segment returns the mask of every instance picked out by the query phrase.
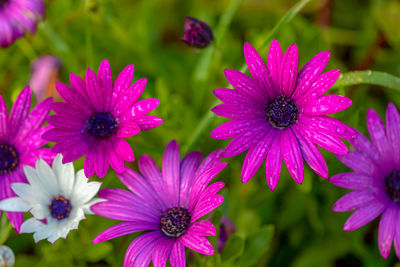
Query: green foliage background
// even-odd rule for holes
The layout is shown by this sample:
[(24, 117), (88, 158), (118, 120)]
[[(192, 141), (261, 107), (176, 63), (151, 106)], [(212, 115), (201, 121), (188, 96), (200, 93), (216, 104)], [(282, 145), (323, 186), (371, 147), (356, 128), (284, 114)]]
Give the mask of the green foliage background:
[[(326, 70), (337, 68), (343, 71), (372, 69), (400, 77), (400, 3), (395, 0), (302, 0), (298, 8), (287, 13), (297, 2), (293, 0), (208, 0), (194, 1), (172, 0), (47, 0), (46, 20), (39, 24), (36, 34), (19, 40), (9, 48), (0, 50), (0, 91), (10, 108), (17, 95), (27, 83), (30, 75), (30, 64), (38, 56), (48, 54), (58, 56), (63, 62), (60, 80), (69, 85), (68, 76), (71, 71), (83, 77), (87, 68), (97, 69), (102, 59), (107, 58), (111, 65), (114, 78), (128, 64), (135, 64), (135, 80), (146, 76), (148, 83), (142, 98), (159, 98), (162, 104), (151, 114), (163, 117), (164, 123), (159, 127), (129, 139), (137, 158), (144, 153), (152, 156), (160, 166), (164, 148), (171, 139), (177, 139), (183, 153), (193, 150), (199, 150), (206, 154), (216, 149), (225, 147), (229, 140), (215, 140), (209, 137), (209, 131), (226, 120), (213, 115), (208, 111), (215, 100), (212, 89), (228, 86), (223, 74), (225, 68), (239, 69), (244, 65), (243, 46), (246, 40), (257, 48), (265, 60), (271, 38), (277, 39), (285, 50), (292, 42), (298, 44), (300, 65), (304, 65), (312, 56), (323, 50), (331, 50), (332, 56)], [(337, 188), (305, 167), (304, 184), (298, 185), (293, 181), (284, 166), (278, 186), (273, 192), (268, 188), (265, 179), (265, 166), (261, 168), (250, 182), (242, 184), (240, 180), (241, 165), (244, 158), (244, 154), (225, 160), (231, 164), (217, 178), (227, 183), (223, 193), (226, 202), (213, 214), (213, 221), (218, 225), (222, 213), (236, 223), (237, 233), (230, 239), (224, 253), (205, 258), (195, 253), (187, 253), (188, 266), (386, 266), (398, 265), (394, 250), (386, 261), (380, 256), (377, 245), (378, 219), (354, 232), (343, 232), (342, 227), (350, 213), (336, 213), (332, 211), (333, 203), (347, 191)], [(10, 227), (5, 217), (1, 218), (0, 243), (10, 246), (16, 254), (16, 266), (121, 266), (128, 245), (137, 235), (131, 235), (94, 245), (90, 241), (103, 230), (118, 222), (90, 214), (80, 225), (79, 230), (70, 232), (66, 240), (58, 240), (53, 246), (45, 240), (35, 244), (31, 234), (18, 235)], [(353, 106), (334, 116), (366, 134), (365, 118), (367, 109), (374, 108), (383, 117), (388, 102), (400, 103), (399, 80), (392, 76), (378, 76), (374, 73), (366, 72), (343, 77), (330, 92), (347, 95), (353, 99)], [(216, 39), (208, 49), (194, 50), (178, 40), (183, 34), (184, 16), (192, 16), (208, 22), (215, 31)], [(332, 154), (323, 151), (331, 175), (348, 170)], [(124, 187), (111, 170), (103, 180), (103, 187)], [(74, 163), (76, 169), (84, 167), (82, 159)], [(137, 170), (136, 162), (128, 164)]]

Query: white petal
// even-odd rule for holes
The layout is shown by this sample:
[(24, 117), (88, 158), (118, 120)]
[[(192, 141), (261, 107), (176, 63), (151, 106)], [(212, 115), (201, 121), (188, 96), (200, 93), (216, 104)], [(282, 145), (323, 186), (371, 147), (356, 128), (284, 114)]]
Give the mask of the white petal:
[(83, 210), (85, 214), (95, 214), (91, 211), (90, 207), (95, 204), (101, 202), (106, 201), (106, 199), (96, 198), (94, 199), (93, 199), (82, 206), (81, 207)]
[(36, 219), (41, 220), (42, 220), (50, 216), (51, 216), (49, 210), (47, 206), (39, 205), (34, 205), (30, 211), (30, 212)]
[(50, 193), (50, 194), (54, 196), (58, 194), (59, 193), (59, 189), (57, 181), (57, 179), (53, 170), (45, 161), (39, 158), (39, 159), (36, 164), (36, 170), (39, 178), (42, 182), (46, 191)]
[(43, 190), (35, 185), (36, 186), (32, 186), (28, 184), (24, 183), (12, 183), (11, 186), (14, 192), (21, 198), (32, 205), (35, 203), (39, 203), (43, 205), (47, 205), (50, 201), (50, 197), (48, 193)]
[(72, 162), (70, 163), (62, 164), (62, 155), (58, 154), (54, 160), (53, 163), (52, 167), (56, 175), (61, 194), (64, 196), (69, 197), (71, 194), (75, 179), (74, 171), (74, 167)]
[(14, 197), (12, 198), (8, 198), (1, 201), (0, 202), (0, 210), (2, 210), (14, 212), (28, 212), (31, 207), (31, 206), (20, 198), (18, 197)]
[(101, 182), (90, 182), (85, 185), (86, 186), (81, 186), (79, 190), (74, 191), (74, 198), (73, 200), (80, 205), (82, 205), (89, 201), (96, 195), (100, 188), (101, 184)]
[(48, 225), (45, 224), (40, 221), (39, 221), (34, 218), (31, 218), (27, 220), (21, 225), (20, 233), (34, 233), (33, 237), (35, 241), (36, 242), (37, 242), (48, 237), (51, 232), (51, 228), (49, 229)]

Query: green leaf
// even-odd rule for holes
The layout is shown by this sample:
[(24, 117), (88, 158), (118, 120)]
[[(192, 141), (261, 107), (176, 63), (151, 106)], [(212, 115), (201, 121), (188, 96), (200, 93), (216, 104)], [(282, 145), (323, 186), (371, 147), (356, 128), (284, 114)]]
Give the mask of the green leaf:
[(227, 241), (224, 249), (221, 256), (222, 262), (230, 261), (235, 259), (242, 255), (244, 248), (245, 240), (241, 237), (236, 235), (232, 235)]
[(354, 71), (341, 74), (336, 82), (332, 88), (337, 88), (355, 85), (362, 84), (371, 84), (386, 87), (393, 89), (400, 90), (400, 78), (385, 72), (367, 70), (365, 71)]
[(258, 262), (261, 257), (267, 250), (272, 239), (274, 231), (274, 225), (267, 225), (262, 228), (258, 231), (251, 235), (246, 239), (245, 245), (245, 249), (242, 256), (240, 257), (238, 262), (238, 266), (252, 266)]

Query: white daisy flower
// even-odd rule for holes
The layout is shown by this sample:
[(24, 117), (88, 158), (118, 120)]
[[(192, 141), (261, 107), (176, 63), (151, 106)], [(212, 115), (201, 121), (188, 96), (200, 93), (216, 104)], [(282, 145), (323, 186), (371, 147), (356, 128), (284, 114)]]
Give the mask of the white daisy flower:
[(81, 170), (74, 174), (74, 168), (72, 163), (62, 164), (62, 155), (58, 154), (51, 167), (44, 161), (40, 158), (36, 163), (35, 168), (24, 166), (24, 171), (29, 183), (13, 183), (11, 186), (17, 197), (10, 198), (0, 201), (0, 210), (19, 212), (31, 212), (34, 217), (27, 220), (21, 225), (21, 233), (34, 233), (33, 237), (36, 243), (40, 240), (45, 239), (53, 243), (60, 237), (66, 238), (70, 230), (77, 229), (80, 221), (85, 218), (84, 214), (92, 214), (90, 207), (94, 204), (103, 200), (97, 198), (93, 199), (100, 187), (101, 182), (88, 182), (83, 170)]

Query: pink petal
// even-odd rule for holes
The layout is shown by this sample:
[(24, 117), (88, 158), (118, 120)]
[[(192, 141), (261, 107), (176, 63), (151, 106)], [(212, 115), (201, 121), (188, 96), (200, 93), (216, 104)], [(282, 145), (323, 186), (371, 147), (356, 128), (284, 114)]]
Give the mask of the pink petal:
[(388, 142), (388, 139), (386, 135), (385, 126), (383, 122), (377, 113), (373, 109), (369, 109), (367, 113), (367, 125), (368, 129), (372, 142), (378, 150), (385, 163), (389, 165), (392, 161), (393, 153), (391, 147)]
[(173, 246), (175, 242), (176, 243), (174, 239), (169, 238), (165, 237), (166, 238), (160, 238), (154, 248), (152, 255), (153, 266), (156, 267), (165, 267), (166, 265), (167, 260), (171, 252)]
[(302, 155), (304, 159), (311, 168), (320, 176), (326, 179), (328, 178), (328, 168), (325, 161), (323, 157), (318, 149), (313, 143), (303, 136), (299, 130), (297, 130), (297, 127), (293, 127), (294, 132), (297, 139), (299, 143)]
[(5, 140), (8, 135), (9, 130), (8, 113), (7, 108), (4, 101), (2, 96), (0, 94), (0, 140)]
[(104, 110), (108, 112), (112, 111), (111, 110), (112, 100), (113, 89), (112, 84), (113, 83), (112, 78), (112, 74), (110, 65), (107, 59), (104, 59), (101, 63), (99, 67), (97, 76), (98, 80), (103, 92), (104, 96), (103, 102), (104, 104)]
[(242, 182), (245, 183), (249, 181), (255, 174), (259, 168), (266, 157), (274, 140), (276, 135), (276, 131), (271, 129), (265, 136), (262, 140), (250, 148), (246, 156), (242, 167), (241, 176)]
[(209, 154), (202, 162), (197, 170), (195, 174), (195, 179), (202, 174), (207, 170), (217, 165), (221, 160), (223, 156), (224, 152), (224, 150), (220, 149), (218, 149)]
[(92, 103), (93, 107), (99, 112), (104, 111), (104, 88), (102, 88), (96, 74), (91, 69), (87, 69), (86, 74), (85, 80), (86, 82), (86, 88), (89, 98)]
[(356, 209), (366, 206), (370, 203), (376, 200), (375, 196), (370, 192), (366, 191), (354, 191), (347, 194), (342, 197), (335, 203), (333, 207), (333, 211), (340, 212), (346, 211), (350, 211)]
[(252, 77), (262, 85), (263, 85), (262, 90), (263, 94), (265, 94), (265, 99), (269, 99), (273, 98), (275, 89), (273, 86), (271, 76), (264, 62), (260, 56), (254, 48), (250, 44), (246, 42), (244, 46), (244, 53), (247, 65), (252, 76)]
[[(163, 191), (159, 192), (159, 188), (156, 188), (151, 185), (148, 180), (143, 178), (140, 174), (129, 168), (125, 168), (125, 171), (117, 174), (118, 177), (121, 181), (127, 188), (146, 201), (151, 206), (156, 207), (159, 211), (164, 210), (166, 206), (170, 202), (163, 202), (161, 198), (168, 199), (167, 196), (163, 197), (165, 194), (165, 187)], [(161, 180), (157, 182), (161, 185)]]
[[(83, 101), (87, 103), (88, 106), (89, 104), (90, 109), (93, 109), (93, 107), (89, 98), (88, 94), (86, 90), (86, 86), (85, 82), (82, 78), (78, 76), (73, 73), (71, 73), (70, 76), (70, 80), (71, 88), (79, 93), (83, 99)], [(56, 104), (63, 103), (61, 102), (60, 102)]]
[(116, 136), (121, 138), (134, 136), (138, 134), (141, 130), (141, 129), (135, 121), (126, 121), (117, 126), (119, 127), (118, 128)]
[(116, 80), (115, 81), (113, 91), (113, 96), (112, 107), (116, 107), (115, 106), (119, 100), (120, 97), (124, 96), (126, 91), (129, 87), (131, 83), (134, 73), (134, 67), (133, 65), (129, 65), (124, 68), (124, 69), (118, 76)]
[(121, 236), (130, 234), (135, 232), (160, 229), (159, 228), (158, 224), (153, 224), (141, 222), (142, 223), (136, 222), (122, 222), (107, 229), (101, 233), (97, 236), (95, 238), (92, 242), (94, 244), (116, 238)]
[(291, 175), (296, 182), (300, 184), (302, 183), (304, 174), (304, 169), (302, 156), (300, 151), (298, 142), (290, 129), (288, 129), (282, 133), (281, 138), (281, 148), (282, 154), (288, 170)]
[(231, 85), (241, 94), (251, 99), (256, 103), (263, 104), (268, 100), (265, 94), (263, 88), (262, 90), (263, 85), (256, 80), (252, 79), (246, 75), (238, 71), (231, 69), (225, 69), (224, 72), (226, 78)]
[(127, 93), (123, 96), (119, 98), (118, 104), (115, 107), (115, 112), (118, 114), (123, 114), (132, 108), (132, 107), (142, 94), (145, 89), (147, 83), (147, 79), (146, 78), (142, 78), (137, 81), (127, 89)]
[(140, 205), (140, 203), (135, 204), (134, 202), (128, 200), (124, 202), (108, 201), (96, 203), (90, 208), (94, 213), (103, 217), (109, 218), (117, 220), (135, 222), (144, 222), (150, 224), (159, 225), (160, 219), (160, 213), (154, 210), (145, 205)]
[(268, 153), (266, 160), (266, 177), (267, 183), (270, 189), (274, 190), (278, 182), (280, 175), (281, 168), (282, 162), (282, 154), (280, 146), (281, 133), (279, 132), (273, 142), (270, 150)]
[[(41, 127), (49, 113), (50, 109), (50, 104), (53, 100), (50, 98), (48, 98), (37, 105), (27, 117), (25, 121), (22, 123), (17, 139), (15, 139), (15, 142), (20, 142), (22, 141), (35, 131)], [(1, 133), (0, 136), (1, 138)]]
[(57, 128), (65, 129), (69, 131), (77, 130), (80, 131), (86, 128), (86, 122), (82, 120), (78, 120), (75, 118), (69, 116), (61, 115), (51, 115), (47, 117), (47, 122)]
[(344, 96), (338, 95), (324, 95), (320, 97), (307, 104), (302, 111), (305, 115), (310, 115), (314, 116), (325, 115), (335, 113), (342, 111), (346, 109), (352, 105), (352, 100)]
[[(90, 178), (95, 172), (95, 154), (91, 151), (89, 151), (86, 156), (84, 162), (84, 173), (86, 177)], [(54, 150), (54, 147), (53, 148)]]
[(292, 96), (293, 99), (296, 100), (309, 91), (309, 90), (314, 83), (320, 76), (320, 75), (327, 64), (329, 60), (330, 56), (330, 51), (324, 51), (314, 56), (311, 60), (306, 63), (299, 73), (296, 84), (296, 88)]
[(308, 104), (309, 103), (323, 95), (325, 92), (329, 90), (331, 86), (335, 83), (338, 78), (340, 74), (340, 70), (331, 70), (319, 76), (317, 80), (313, 83), (310, 89), (306, 91), (301, 95), (298, 96), (298, 99), (296, 99), (297, 104), (302, 105)]
[(355, 132), (356, 132), (355, 136), (351, 139), (350, 138), (350, 143), (354, 148), (357, 152), (362, 153), (370, 157), (371, 160), (375, 160), (378, 161), (381, 157), (379, 152), (378, 151), (375, 146), (373, 146), (371, 142), (362, 134), (356, 130)]
[(236, 119), (254, 119), (261, 118), (265, 116), (265, 108), (264, 106), (260, 106), (249, 104), (220, 104), (213, 108), (212, 110), (216, 115), (229, 118)]
[(162, 124), (163, 120), (161, 118), (154, 116), (144, 116), (142, 117), (134, 120), (138, 124), (142, 131), (148, 130), (156, 127)]
[(203, 154), (197, 151), (193, 151), (186, 155), (182, 160), (180, 164), (180, 191), (179, 202), (178, 206), (186, 206), (190, 189), (194, 179), (196, 171), (200, 163)]
[(92, 110), (92, 106), (90, 102), (85, 101), (85, 99), (81, 94), (81, 93), (70, 87), (62, 83), (58, 82), (54, 85), (56, 85), (57, 92), (58, 92), (63, 100), (73, 106), (75, 110), (88, 115), (91, 115), (93, 111)]
[[(387, 107), (386, 116), (386, 120), (387, 128), (386, 126), (387, 139), (391, 146), (396, 148), (400, 147), (400, 115), (398, 111), (395, 106), (391, 103), (389, 103)], [(392, 154), (392, 156), (395, 163), (395, 165), (398, 169), (400, 166), (400, 151), (397, 149), (392, 149), (393, 156)]]
[(255, 126), (266, 122), (265, 118), (259, 118), (261, 119), (243, 120), (231, 120), (222, 124), (213, 130), (210, 134), (211, 137), (217, 139), (227, 139), (235, 137), (247, 130), (253, 129)]
[(137, 102), (133, 107), (131, 111), (132, 117), (134, 117), (138, 118), (143, 116), (147, 114), (157, 107), (159, 105), (160, 101), (157, 99), (145, 99)]
[[(152, 232), (145, 233), (137, 237), (129, 246), (125, 255), (124, 263), (124, 267), (132, 267), (135, 262), (136, 259), (143, 249), (144, 248), (150, 244), (154, 243), (160, 238), (161, 238), (163, 234), (159, 231), (150, 231)], [(151, 253), (149, 253), (150, 255), (151, 257)]]
[(380, 220), (379, 226), (378, 237), (378, 244), (380, 252), (383, 258), (387, 258), (390, 252), (394, 236), (396, 231), (396, 227), (398, 223), (397, 218), (398, 220), (398, 213), (397, 209), (398, 209), (397, 205), (393, 205), (389, 207), (384, 212)]
[(196, 204), (203, 191), (213, 178), (224, 168), (229, 164), (225, 163), (219, 163), (214, 166), (206, 170), (197, 177), (193, 184), (191, 188), (190, 196), (188, 204), (188, 209), (191, 210)]
[(225, 103), (229, 103), (233, 104), (237, 103), (252, 104), (254, 103), (254, 100), (248, 96), (239, 93), (237, 90), (225, 88), (218, 88), (213, 91), (214, 95), (220, 100)]
[(110, 163), (112, 168), (114, 169), (116, 173), (120, 173), (124, 171), (124, 160), (118, 155), (118, 151), (116, 149), (116, 143), (115, 139), (108, 143), (107, 142), (108, 157), (109, 163)]
[(348, 153), (348, 149), (346, 145), (338, 138), (333, 137), (329, 135), (326, 135), (318, 131), (313, 130), (308, 128), (305, 124), (299, 124), (301, 123), (297, 124), (299, 125), (298, 129), (301, 133), (302, 134), (312, 142), (321, 147), (336, 154), (341, 155), (345, 155)]
[(121, 138), (116, 138), (116, 150), (121, 158), (126, 161), (130, 162), (135, 160), (133, 151), (129, 144), (125, 139)]
[[(400, 223), (397, 223), (396, 226), (394, 239), (394, 243), (396, 254), (398, 259), (400, 259)], [(397, 222), (399, 222), (400, 212), (398, 212), (397, 215)]]
[(214, 194), (214, 195), (206, 199), (200, 199), (196, 206), (192, 212), (192, 216), (191, 220), (194, 221), (209, 213), (218, 207), (222, 204), (224, 200), (224, 196)]
[(182, 244), (190, 249), (205, 255), (210, 255), (214, 254), (214, 249), (210, 242), (204, 237), (195, 235), (194, 235), (185, 234), (178, 238), (178, 242), (182, 243)]
[(20, 127), (26, 118), (29, 112), (31, 101), (31, 91), (29, 87), (30, 86), (26, 86), (20, 93), (15, 101), (13, 105), (10, 113), (8, 123), (9, 121), (9, 131), (11, 135), (12, 136), (17, 134), (20, 128)]
[(54, 102), (50, 104), (51, 109), (57, 114), (60, 115), (67, 115), (76, 118), (76, 119), (85, 120), (89, 117), (87, 114), (83, 113), (78, 110), (75, 110), (75, 107), (72, 105), (68, 103), (62, 102)]
[(172, 249), (170, 256), (170, 262), (172, 266), (173, 267), (184, 267), (186, 266), (186, 262), (185, 247), (179, 242), (175, 242)]
[(354, 173), (341, 173), (331, 177), (329, 180), (331, 183), (337, 186), (344, 188), (356, 190), (367, 190), (367, 189), (375, 187), (374, 181), (372, 176), (366, 174)]
[(108, 151), (106, 145), (104, 141), (102, 141), (97, 143), (97, 150), (95, 164), (95, 171), (97, 175), (101, 178), (102, 178), (107, 174), (109, 167), (108, 155)]
[(298, 52), (296, 44), (293, 44), (288, 47), (282, 59), (280, 67), (279, 80), (279, 85), (281, 91), (282, 89), (283, 94), (287, 96), (291, 96), (293, 92), (296, 82), (298, 70)]
[(216, 229), (214, 225), (209, 221), (203, 220), (199, 221), (197, 221), (193, 223), (190, 227), (190, 232), (195, 234), (199, 236), (215, 236), (216, 234)]
[(368, 205), (359, 209), (352, 214), (345, 223), (343, 229), (345, 231), (351, 231), (359, 228), (363, 226), (373, 220), (381, 214), (386, 207), (386, 204), (383, 203), (378, 201), (373, 201)]
[(299, 118), (303, 124), (309, 125), (307, 126), (315, 131), (320, 132), (324, 134), (339, 138), (350, 139), (355, 137), (356, 133), (352, 128), (337, 120), (333, 118), (326, 116), (321, 116), (317, 117), (315, 116), (309, 117), (305, 115)]
[(164, 182), (165, 187), (170, 196), (171, 201), (174, 206), (178, 205), (179, 200), (180, 172), (180, 157), (179, 148), (177, 142), (174, 140), (168, 144), (166, 148), (163, 156), (162, 169), (162, 174)]
[(355, 171), (366, 175), (370, 175), (375, 172), (376, 167), (373, 161), (366, 154), (356, 151), (349, 151), (348, 154), (344, 155), (336, 155), (336, 156), (340, 161), (351, 169)]
[(234, 138), (227, 146), (224, 153), (224, 157), (230, 157), (235, 156), (245, 151), (259, 142), (264, 138), (266, 134), (269, 130), (266, 124), (264, 125), (258, 125), (253, 128), (253, 129), (246, 131), (245, 131), (240, 135)]
[(280, 77), (280, 71), (282, 63), (281, 62), (283, 57), (282, 50), (277, 40), (273, 40), (271, 43), (268, 54), (267, 65), (269, 71), (271, 75), (271, 78), (274, 84), (276, 89), (277, 89), (279, 94), (283, 93), (283, 92), (279, 86), (281, 84), (279, 83)]

